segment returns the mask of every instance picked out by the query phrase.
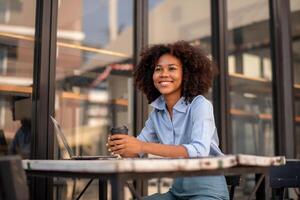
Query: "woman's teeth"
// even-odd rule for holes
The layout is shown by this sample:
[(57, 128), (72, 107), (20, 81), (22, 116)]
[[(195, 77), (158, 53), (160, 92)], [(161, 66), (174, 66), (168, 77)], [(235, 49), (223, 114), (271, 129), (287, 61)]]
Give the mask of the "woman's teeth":
[(159, 83), (161, 84), (159, 85), (166, 86), (168, 85), (172, 82), (170, 81), (163, 81)]

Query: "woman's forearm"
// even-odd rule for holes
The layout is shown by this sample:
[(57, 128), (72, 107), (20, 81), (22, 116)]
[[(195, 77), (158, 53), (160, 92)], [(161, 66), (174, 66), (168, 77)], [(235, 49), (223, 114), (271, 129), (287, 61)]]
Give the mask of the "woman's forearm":
[(181, 145), (168, 145), (153, 143), (143, 142), (141, 149), (143, 154), (144, 153), (151, 154), (164, 157), (170, 157), (177, 158), (181, 157), (182, 158), (186, 158), (188, 157), (188, 153), (185, 147)]

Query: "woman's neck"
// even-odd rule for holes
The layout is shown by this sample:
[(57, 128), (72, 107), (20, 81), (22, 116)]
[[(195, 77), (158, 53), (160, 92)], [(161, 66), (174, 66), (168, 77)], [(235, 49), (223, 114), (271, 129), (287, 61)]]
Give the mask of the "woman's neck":
[(167, 96), (164, 96), (165, 101), (166, 103), (167, 109), (169, 113), (171, 118), (172, 118), (173, 110), (173, 108), (177, 102), (180, 98), (182, 96), (178, 95), (171, 95)]

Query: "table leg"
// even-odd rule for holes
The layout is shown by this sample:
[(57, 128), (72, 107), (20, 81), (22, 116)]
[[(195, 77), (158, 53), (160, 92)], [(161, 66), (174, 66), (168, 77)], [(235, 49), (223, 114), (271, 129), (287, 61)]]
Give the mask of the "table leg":
[[(267, 172), (263, 172), (265, 173), (260, 176), (264, 176), (264, 178), (258, 188), (256, 194), (257, 199), (265, 200), (269, 200), (271, 196), (270, 189), (270, 182), (269, 173)], [(258, 181), (257, 184), (258, 186)]]
[(270, 181), (270, 177), (269, 173), (267, 174), (265, 174), (265, 182), (264, 186), (265, 192), (265, 199), (271, 199), (271, 192)]
[(270, 199), (270, 185), (269, 174), (270, 173), (266, 172), (265, 173), (257, 175), (256, 176), (256, 184), (253, 190), (250, 195), (249, 200), (255, 199), (255, 195), (256, 195), (256, 199), (262, 199), (260, 200)]
[(115, 176), (111, 178), (111, 192), (112, 200), (124, 200), (124, 189), (125, 181), (126, 181), (124, 177), (121, 175), (115, 175)]
[(99, 200), (107, 200), (107, 180), (100, 180), (99, 178)]
[(256, 175), (255, 176), (259, 177), (254, 188), (251, 193), (249, 197), (249, 200), (255, 199), (255, 195), (256, 195), (260, 196), (256, 198), (263, 199), (265, 198), (260, 194), (257, 194), (258, 189), (262, 187), (260, 187), (261, 185), (261, 184), (263, 181), (265, 177), (265, 175), (263, 174), (258, 175), (260, 176)]

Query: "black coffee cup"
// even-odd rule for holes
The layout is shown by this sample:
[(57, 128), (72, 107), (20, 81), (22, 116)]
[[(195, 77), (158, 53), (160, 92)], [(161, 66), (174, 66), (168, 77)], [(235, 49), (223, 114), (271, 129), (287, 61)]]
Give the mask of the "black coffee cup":
[(128, 133), (128, 128), (124, 125), (120, 127), (115, 127), (111, 128), (111, 132), (110, 130), (111, 135), (118, 134), (123, 134), (127, 135)]

